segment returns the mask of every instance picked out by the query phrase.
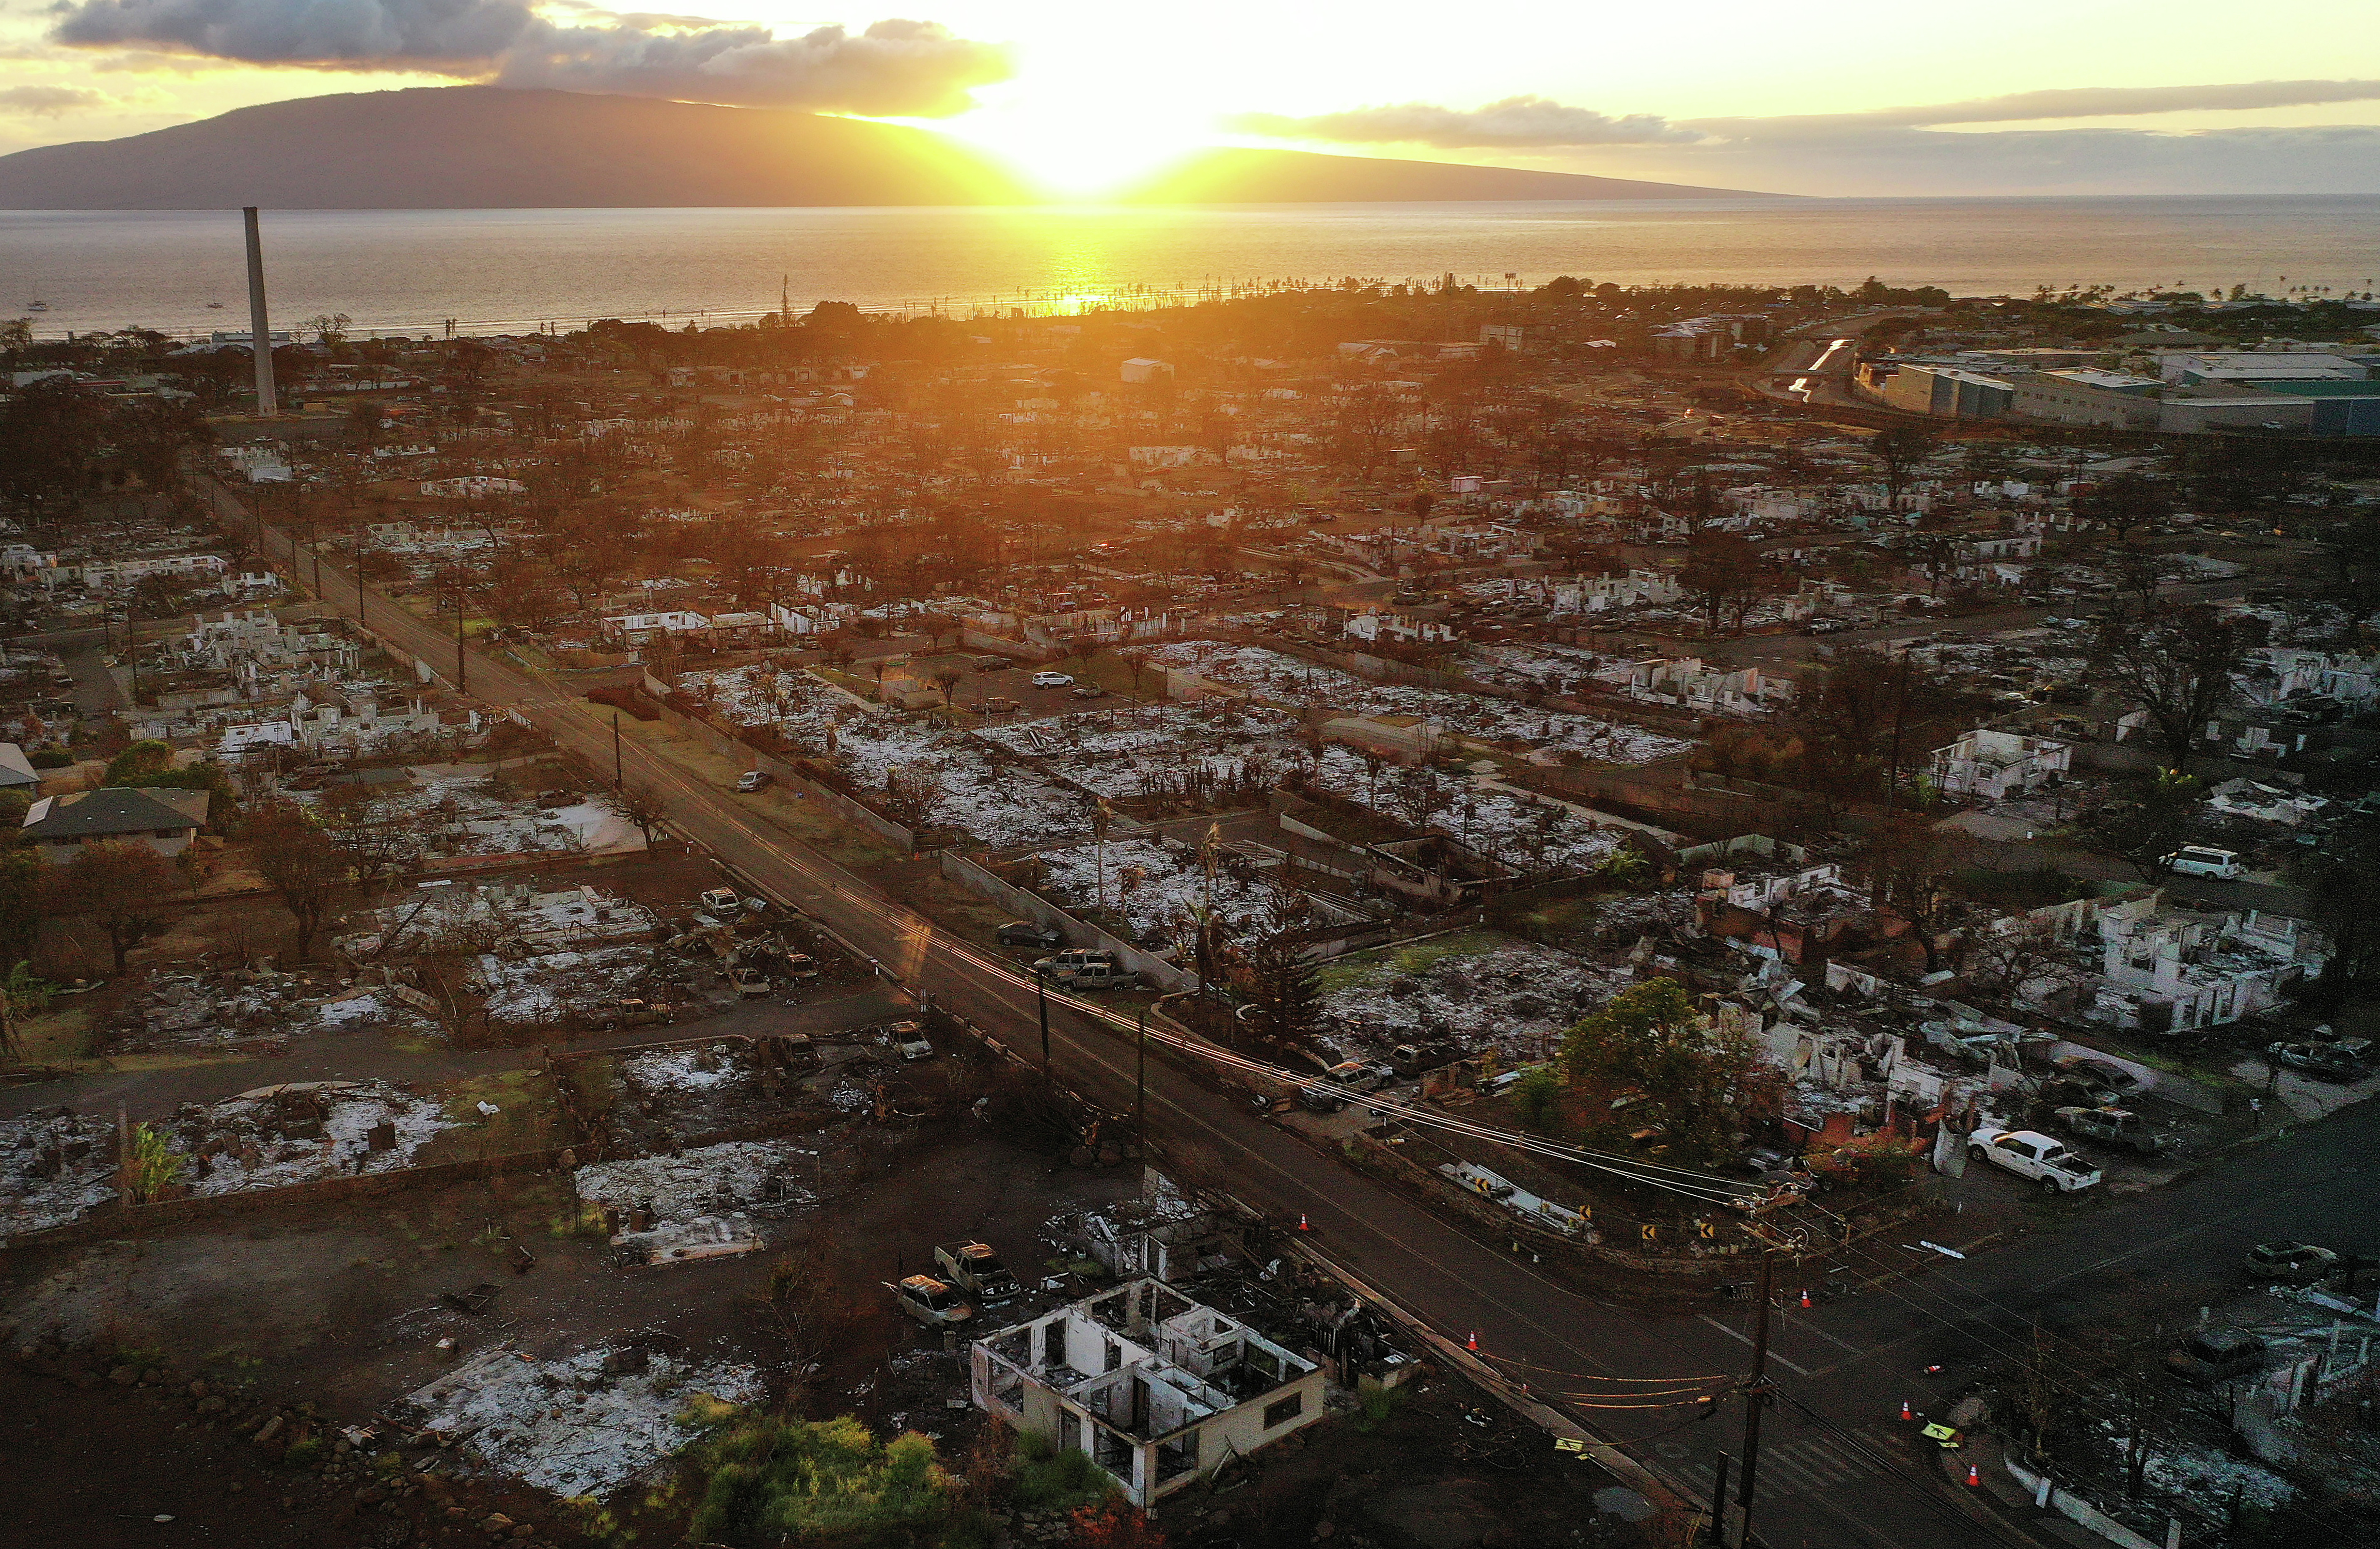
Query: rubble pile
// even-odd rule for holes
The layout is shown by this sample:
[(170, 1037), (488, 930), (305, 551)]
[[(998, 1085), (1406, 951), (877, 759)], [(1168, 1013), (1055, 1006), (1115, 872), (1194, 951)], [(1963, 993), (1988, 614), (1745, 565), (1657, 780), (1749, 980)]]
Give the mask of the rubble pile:
[(655, 950), (644, 944), (580, 950), (554, 950), (508, 961), (499, 952), (482, 952), (465, 986), (485, 997), (484, 1013), (491, 1025), (521, 1030), (552, 1024), (571, 1017), (600, 1019), (613, 1001), (644, 977), (655, 960)]
[[(834, 698), (795, 687), (795, 676), (755, 666), (724, 672), (686, 673), (679, 687), (710, 694), (737, 725), (768, 725), (811, 756), (832, 761), (863, 792), (883, 793), (891, 774), (930, 769), (936, 784), (923, 816), (928, 824), (957, 829), (995, 849), (1088, 833), (1091, 803), (1081, 794), (999, 759), (984, 745), (909, 712), (880, 706), (856, 707)], [(785, 684), (782, 689), (755, 689), (755, 681)]]
[(622, 1073), (630, 1084), (650, 1093), (677, 1092), (691, 1093), (711, 1092), (736, 1083), (744, 1075), (733, 1056), (722, 1045), (718, 1049), (662, 1051), (634, 1057), (623, 1062)]
[[(601, 800), (568, 801), (557, 805), (500, 794), (484, 765), (431, 765), (407, 768), (405, 783), (374, 787), (369, 822), (382, 833), (392, 856), (414, 863), (481, 855), (596, 853), (638, 849), (642, 840), (634, 826)], [(321, 790), (293, 790), (293, 799), (320, 809), (326, 800)]]
[(1693, 744), (1634, 726), (1566, 712), (1544, 711), (1498, 698), (1371, 682), (1269, 649), (1199, 639), (1159, 647), (1150, 653), (1154, 660), (1289, 703), (1311, 705), (1339, 715), (1414, 715), (1434, 720), (1451, 732), (1486, 743), (1518, 744), (1552, 754), (1567, 752), (1611, 762), (1640, 763), (1687, 752)]
[(184, 1104), (164, 1122), (169, 1151), (186, 1158), (181, 1180), (197, 1195), (282, 1187), (322, 1178), (392, 1171), (412, 1165), (418, 1150), (441, 1131), (456, 1126), (435, 1099), (417, 1096), (388, 1083), (306, 1083), (265, 1088), (211, 1105)]
[(1598, 968), (1550, 947), (1484, 938), (1455, 938), (1455, 950), (1433, 950), (1438, 942), (1353, 965), (1356, 974), (1330, 988), (1323, 1004), (1332, 1043), (1354, 1056), (1379, 1056), (1397, 1044), (1422, 1038), (1455, 1040), (1469, 1053), (1492, 1047), (1512, 1060), (1542, 1059), (1548, 1042), (1628, 984), (1627, 971)]
[(432, 1031), (435, 1024), (402, 1003), (402, 996), (340, 986), (326, 987), (313, 976), (243, 968), (204, 973), (158, 974), (127, 998), (117, 1015), (114, 1047), (128, 1051), (174, 1047), (221, 1047), (246, 1037), (285, 1037), (358, 1024), (387, 1026), (412, 1032)]
[(540, 892), (522, 883), (495, 883), (475, 887), (441, 888), (360, 916), (370, 926), (337, 938), (338, 949), (358, 963), (390, 953), (404, 956), (428, 952), (509, 950), (533, 952), (653, 939), (660, 934), (660, 922), (649, 908), (589, 886)]
[(115, 1196), (113, 1126), (104, 1119), (78, 1116), (62, 1107), (47, 1115), (0, 1120), (0, 1238), (68, 1224)]
[(780, 1142), (732, 1142), (664, 1156), (586, 1164), (573, 1174), (574, 1188), (582, 1201), (628, 1213), (643, 1212), (661, 1221), (688, 1222), (704, 1216), (723, 1216), (754, 1208), (793, 1209), (816, 1203), (813, 1192), (794, 1180), (796, 1173), (815, 1171), (817, 1153)]
[(1172, 935), (1176, 924), (1202, 909), (1257, 934), (1279, 928), (1278, 912), (1287, 899), (1272, 883), (1246, 876), (1227, 861), (1218, 863), (1210, 878), (1194, 846), (1173, 840), (1118, 839), (1100, 846), (1084, 845), (1042, 851), (1038, 858), (1047, 869), (1042, 892), (1063, 909), (1078, 912), (1092, 910), (1103, 894), (1109, 911), (1123, 917), (1132, 937), (1140, 942), (1162, 944)]
[(398, 1401), (398, 1415), (458, 1445), (469, 1464), (565, 1497), (607, 1496), (680, 1448), (690, 1436), (675, 1420), (698, 1393), (731, 1404), (751, 1403), (765, 1396), (758, 1373), (748, 1365), (704, 1362), (629, 1344), (600, 1346), (568, 1356), (540, 1361), (504, 1345), (489, 1349)]

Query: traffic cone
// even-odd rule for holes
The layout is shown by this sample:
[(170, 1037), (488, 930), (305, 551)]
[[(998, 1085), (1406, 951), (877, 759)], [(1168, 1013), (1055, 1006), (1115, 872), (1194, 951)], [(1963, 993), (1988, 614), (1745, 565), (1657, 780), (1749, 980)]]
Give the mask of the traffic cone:
[(1974, 1463), (1971, 1462), (1968, 1471), (1966, 1482), (1969, 1487), (1980, 1487), (1981, 1482), (1978, 1469)]
[(1910, 1401), (1904, 1400), (1900, 1408), (1900, 1419), (1905, 1422), (1912, 1420), (1913, 1417)]
[(1311, 1228), (1305, 1213), (1301, 1212), (1298, 1225), (1296, 1229), (1300, 1232), (1310, 1232)]
[(1466, 1348), (1469, 1351), (1475, 1352), (1480, 1349), (1475, 1329), (1469, 1334), (1466, 1343)]
[(1809, 1290), (1805, 1289), (1801, 1292), (1801, 1306), (1804, 1309), (1809, 1309), (1814, 1305)]

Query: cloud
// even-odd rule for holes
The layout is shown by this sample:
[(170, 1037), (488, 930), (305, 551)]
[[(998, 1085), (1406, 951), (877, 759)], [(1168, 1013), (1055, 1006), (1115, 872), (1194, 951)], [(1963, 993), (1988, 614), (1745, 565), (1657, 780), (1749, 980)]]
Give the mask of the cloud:
[(2336, 79), (2144, 87), (2058, 89), (1943, 103), (1834, 114), (1679, 120), (1646, 115), (1615, 117), (1539, 97), (1517, 97), (1469, 111), (1416, 103), (1304, 116), (1246, 113), (1228, 121), (1239, 132), (1286, 139), (1503, 151), (1535, 165), (1728, 187), (1842, 196), (2170, 193), (2380, 194), (2380, 127), (2253, 126), (2183, 131), (2119, 126), (2026, 127), (2079, 119), (2259, 110), (2380, 99), (2380, 80)]
[(1838, 116), (1847, 121), (1928, 126), (2127, 116), (2195, 111), (2239, 111), (2364, 101), (2380, 98), (2380, 80), (2300, 80), (2143, 88), (2087, 88), (2039, 91), (1919, 108), (1890, 109)]
[(0, 112), (34, 116), (55, 117), (66, 113), (106, 105), (109, 99), (99, 91), (82, 88), (44, 85), (34, 85), (0, 89)]
[(828, 108), (871, 116), (948, 116), (972, 108), (971, 89), (1006, 79), (1014, 69), (1006, 49), (957, 37), (937, 23), (886, 19), (854, 36), (839, 26), (821, 27), (796, 38), (775, 39), (766, 28), (711, 25), (699, 31), (647, 31), (629, 27), (552, 29), (507, 51), (496, 78), (499, 84), (622, 92), (753, 105)]
[(1281, 139), (1368, 144), (1422, 144), (1442, 149), (1490, 148), (1543, 149), (1693, 142), (1703, 136), (1654, 115), (1636, 115), (1616, 117), (1533, 95), (1523, 94), (1467, 111), (1418, 103), (1362, 108), (1302, 117), (1259, 113), (1242, 114), (1227, 120), (1227, 127), (1240, 132)]
[(84, 0), (67, 6), (51, 38), (82, 48), (144, 48), (254, 64), (377, 72), (415, 71), (526, 86), (667, 97), (745, 105), (795, 107), (880, 116), (945, 116), (972, 107), (971, 89), (1009, 78), (1014, 65), (1005, 47), (958, 37), (938, 23), (886, 18), (856, 34), (837, 25), (779, 40), (767, 27), (675, 15), (612, 13), (579, 5), (571, 26), (547, 20), (518, 0)]

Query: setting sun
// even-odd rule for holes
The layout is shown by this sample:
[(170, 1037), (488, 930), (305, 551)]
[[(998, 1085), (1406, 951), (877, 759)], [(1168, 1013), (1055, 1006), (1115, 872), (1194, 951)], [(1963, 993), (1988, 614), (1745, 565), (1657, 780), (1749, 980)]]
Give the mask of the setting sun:
[(1011, 86), (983, 91), (984, 107), (955, 120), (917, 126), (950, 135), (995, 157), (1058, 201), (1093, 200), (1108, 197), (1217, 139), (1210, 116), (1151, 92), (1132, 91), (1120, 84), (1094, 94), (1075, 93), (1058, 101)]

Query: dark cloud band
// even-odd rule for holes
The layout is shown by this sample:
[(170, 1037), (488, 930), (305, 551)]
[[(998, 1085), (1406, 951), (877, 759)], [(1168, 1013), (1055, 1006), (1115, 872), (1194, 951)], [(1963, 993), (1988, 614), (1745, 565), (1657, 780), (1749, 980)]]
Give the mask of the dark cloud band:
[(838, 25), (780, 40), (764, 27), (675, 16), (585, 12), (593, 25), (556, 25), (516, 0), (81, 0), (67, 9), (51, 35), (57, 42), (86, 47), (137, 46), (258, 64), (375, 71), (417, 70), (523, 86), (544, 86), (759, 106), (801, 107), (879, 116), (946, 116), (973, 106), (972, 89), (1009, 78), (1014, 67), (1004, 46), (960, 38), (935, 22), (884, 19), (856, 34)]

